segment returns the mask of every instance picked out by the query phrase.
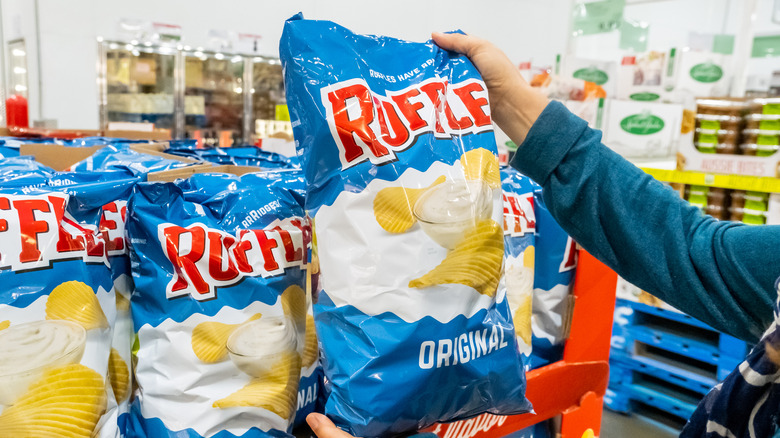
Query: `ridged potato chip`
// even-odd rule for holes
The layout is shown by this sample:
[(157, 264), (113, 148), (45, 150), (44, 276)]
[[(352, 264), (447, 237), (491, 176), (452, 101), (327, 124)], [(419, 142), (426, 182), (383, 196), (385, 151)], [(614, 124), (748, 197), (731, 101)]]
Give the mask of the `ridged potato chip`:
[(50, 294), (46, 306), (46, 320), (64, 320), (78, 323), (88, 330), (108, 327), (108, 322), (93, 289), (86, 284), (78, 281), (68, 281), (54, 288)]
[(498, 158), (494, 153), (484, 148), (478, 148), (466, 152), (462, 155), (460, 160), (464, 171), (465, 178), (471, 180), (482, 180), (486, 182), (490, 188), (497, 188), (501, 186), (500, 172)]
[(239, 324), (230, 324), (207, 321), (199, 324), (193, 329), (191, 343), (193, 351), (200, 360), (205, 363), (214, 363), (222, 361), (228, 357), (227, 340), (236, 328), (245, 323), (256, 320), (262, 316), (259, 312), (243, 323)]
[(318, 340), (315, 328), (314, 319), (312, 315), (308, 314), (306, 317), (306, 325), (304, 349), (302, 355), (302, 361), (303, 367), (309, 367), (315, 363), (319, 356), (319, 351)]
[(5, 320), (5, 321), (0, 322), (0, 330), (2, 330), (6, 329), (10, 326), (10, 322), (9, 320)]
[(513, 315), (513, 319), (516, 335), (521, 338), (526, 345), (531, 345), (532, 341), (532, 327), (531, 323), (532, 311), (532, 295), (525, 295), (522, 299)]
[(283, 418), (288, 419), (295, 413), (301, 364), (301, 357), (295, 352), (287, 352), (283, 358), (275, 365), (274, 371), (262, 377), (254, 379), (241, 389), (230, 395), (213, 403), (214, 408), (224, 409), (234, 407), (257, 407), (271, 411)]
[(122, 358), (116, 349), (112, 348), (109, 357), (108, 374), (114, 394), (118, 403), (124, 401), (128, 394), (130, 385), (130, 376), (128, 367), (126, 363)]
[(530, 246), (526, 248), (523, 254), (523, 266), (527, 268), (533, 268), (535, 265), (535, 250), (534, 246)]
[(379, 191), (374, 199), (373, 204), (374, 214), (379, 225), (385, 230), (391, 233), (403, 233), (413, 226), (416, 221), (412, 211), (417, 200), (428, 189), (442, 183), (446, 180), (446, 176), (440, 176), (429, 186), (425, 188), (417, 189), (398, 187), (391, 187), (385, 188)]
[(41, 379), (30, 387), (15, 403), (0, 414), (0, 437), (29, 437), (88, 438), (92, 436), (95, 427), (106, 408), (106, 396), (103, 378), (99, 373), (81, 364), (72, 364), (47, 371)]
[(281, 301), (284, 314), (293, 319), (298, 326), (301, 327), (306, 323), (307, 307), (305, 291), (298, 285), (291, 285), (281, 294)]
[(440, 284), (461, 284), (472, 287), (482, 294), (493, 296), (497, 288), (501, 272), (503, 257), (503, 234), (502, 227), (491, 219), (477, 221), (476, 227), (467, 233), (461, 242), (457, 244), (453, 250), (449, 252), (439, 265), (423, 276), (409, 282), (409, 288), (422, 288)]
[(118, 311), (125, 310), (125, 311), (130, 309), (130, 304), (129, 300), (120, 293), (116, 291), (116, 307)]

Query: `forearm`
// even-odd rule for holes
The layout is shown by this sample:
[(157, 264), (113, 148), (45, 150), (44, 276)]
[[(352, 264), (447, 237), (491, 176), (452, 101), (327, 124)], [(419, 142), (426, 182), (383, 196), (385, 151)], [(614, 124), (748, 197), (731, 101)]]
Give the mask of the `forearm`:
[(519, 146), (525, 139), (532, 126), (542, 113), (550, 101), (543, 95), (525, 82), (520, 78), (514, 81), (510, 91), (503, 96), (498, 105), (492, 112), (493, 119), (509, 138)]
[(588, 128), (585, 122), (573, 116), (558, 103), (553, 103), (543, 113), (518, 151), (512, 165), (543, 185), (545, 201), (558, 222), (583, 247), (631, 282), (677, 307), (717, 328), (746, 339), (756, 339), (771, 320), (774, 280), (780, 273), (780, 260), (771, 256), (773, 245), (780, 244), (780, 229), (772, 227), (747, 227), (706, 217), (680, 199), (675, 192), (659, 183), (601, 144), (599, 132)]

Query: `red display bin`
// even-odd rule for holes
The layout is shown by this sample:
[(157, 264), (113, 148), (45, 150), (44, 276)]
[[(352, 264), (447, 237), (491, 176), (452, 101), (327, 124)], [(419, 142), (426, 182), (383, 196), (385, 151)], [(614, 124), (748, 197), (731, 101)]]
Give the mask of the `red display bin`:
[(566, 343), (562, 360), (527, 373), (527, 398), (532, 402), (535, 413), (511, 416), (499, 416), (484, 414), (468, 420), (436, 425), (426, 430), (444, 438), (499, 438), (554, 417), (561, 415), (561, 438), (585, 438), (599, 436), (603, 404), (603, 397), (608, 386), (610, 344), (617, 278), (616, 273), (581, 249), (573, 292), (575, 301), (569, 338)]

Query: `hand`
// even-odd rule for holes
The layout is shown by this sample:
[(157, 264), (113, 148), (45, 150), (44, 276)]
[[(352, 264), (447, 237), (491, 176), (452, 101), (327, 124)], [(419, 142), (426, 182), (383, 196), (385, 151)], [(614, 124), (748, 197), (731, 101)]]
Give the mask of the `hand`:
[(519, 70), (507, 57), (503, 52), (489, 42), (470, 35), (433, 33), (432, 37), (434, 42), (443, 49), (463, 54), (469, 58), (479, 71), (488, 89), (492, 118), (516, 144), (520, 145), (535, 121), (547, 105), (548, 99), (529, 86), (520, 74)]
[(356, 438), (351, 435), (335, 426), (335, 425), (327, 416), (317, 413), (312, 413), (307, 416), (306, 420), (309, 425), (318, 438)]

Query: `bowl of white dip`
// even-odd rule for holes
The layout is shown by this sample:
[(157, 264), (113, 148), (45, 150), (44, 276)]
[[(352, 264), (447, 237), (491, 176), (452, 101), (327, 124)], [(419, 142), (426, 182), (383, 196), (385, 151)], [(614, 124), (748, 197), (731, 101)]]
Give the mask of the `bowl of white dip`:
[(253, 377), (261, 377), (269, 373), (285, 355), (285, 353), (297, 350), (297, 334), (294, 323), (288, 317), (268, 317), (264, 316), (259, 319), (242, 324), (228, 337), (227, 346), (230, 359), (243, 372)]
[(26, 392), (30, 385), (39, 380), (48, 369), (80, 362), (86, 345), (86, 330), (80, 325), (69, 321), (59, 320), (46, 320), (14, 325), (0, 332), (0, 405), (11, 405)]
[(413, 209), (413, 214), (420, 224), (422, 230), (433, 240), (440, 245), (448, 249), (453, 249), (462, 239), (465, 233), (474, 227), (477, 221), (489, 218), (492, 213), (492, 191), (486, 183), (480, 180), (457, 180), (445, 182), (430, 188), (418, 198)]

